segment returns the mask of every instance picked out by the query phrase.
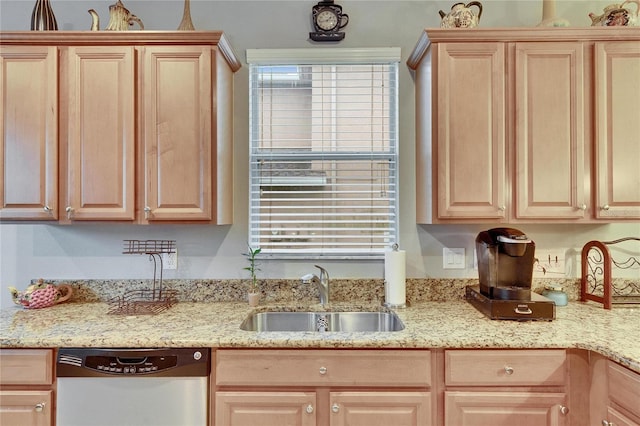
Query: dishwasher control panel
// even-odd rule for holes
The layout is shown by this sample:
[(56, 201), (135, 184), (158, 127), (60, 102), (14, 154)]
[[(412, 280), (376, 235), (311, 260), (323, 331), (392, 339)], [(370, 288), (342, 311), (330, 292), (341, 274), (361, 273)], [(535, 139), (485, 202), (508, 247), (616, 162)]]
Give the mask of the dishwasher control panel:
[(119, 376), (146, 376), (150, 375), (167, 376), (208, 376), (210, 369), (210, 348), (127, 349), (65, 348), (61, 348), (58, 354), (56, 368), (57, 377), (68, 377)]
[(85, 368), (106, 372), (120, 374), (141, 374), (165, 370), (177, 366), (177, 357), (173, 355), (165, 356), (121, 357), (93, 356), (87, 356), (85, 360)]

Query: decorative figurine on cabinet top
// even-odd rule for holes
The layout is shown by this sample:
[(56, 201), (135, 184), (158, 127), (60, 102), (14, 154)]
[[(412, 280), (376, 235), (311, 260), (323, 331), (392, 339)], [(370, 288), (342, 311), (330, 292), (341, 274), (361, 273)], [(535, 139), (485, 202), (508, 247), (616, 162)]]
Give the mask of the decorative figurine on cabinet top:
[[(598, 15), (591, 13), (588, 15), (592, 21), (591, 26), (640, 26), (640, 19), (639, 15), (640, 9), (640, 0), (627, 0), (620, 4), (610, 4), (603, 9), (604, 14)], [(635, 13), (624, 5), (632, 3), (636, 4), (636, 9)]]
[(570, 25), (569, 21), (565, 19), (556, 17), (556, 0), (543, 0), (542, 15), (542, 21), (536, 26), (543, 27), (569, 27)]
[(310, 39), (314, 41), (339, 41), (345, 38), (345, 33), (338, 30), (345, 27), (349, 21), (349, 16), (342, 12), (342, 6), (334, 4), (334, 0), (322, 0), (312, 7), (312, 21), (315, 31), (309, 33)]
[[(483, 10), (482, 4), (478, 1), (472, 1), (466, 4), (462, 3), (457, 3), (452, 6), (451, 10), (448, 14), (440, 10), (439, 14), (442, 19), (441, 24), (441, 28), (472, 28), (477, 26)], [(472, 6), (476, 6), (478, 9), (478, 13), (476, 16), (471, 8)]]
[[(116, 3), (109, 6), (110, 18), (109, 23), (106, 30), (117, 31), (127, 31), (135, 22), (139, 25), (141, 30), (144, 30), (144, 26), (141, 20), (130, 12), (123, 4), (121, 0), (117, 0)], [(91, 31), (95, 31), (99, 30), (99, 17), (97, 13), (94, 9), (87, 10), (92, 17)]]

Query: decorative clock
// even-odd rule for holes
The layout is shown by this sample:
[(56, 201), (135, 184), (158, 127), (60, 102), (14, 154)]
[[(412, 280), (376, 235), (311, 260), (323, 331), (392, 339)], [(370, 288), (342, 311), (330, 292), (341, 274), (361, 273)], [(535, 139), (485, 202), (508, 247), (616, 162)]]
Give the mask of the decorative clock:
[(343, 28), (348, 24), (349, 18), (347, 14), (342, 13), (342, 6), (334, 4), (334, 0), (322, 0), (312, 7), (312, 21), (315, 31), (310, 33), (309, 36), (313, 41), (339, 41), (345, 38), (345, 33), (338, 30)]

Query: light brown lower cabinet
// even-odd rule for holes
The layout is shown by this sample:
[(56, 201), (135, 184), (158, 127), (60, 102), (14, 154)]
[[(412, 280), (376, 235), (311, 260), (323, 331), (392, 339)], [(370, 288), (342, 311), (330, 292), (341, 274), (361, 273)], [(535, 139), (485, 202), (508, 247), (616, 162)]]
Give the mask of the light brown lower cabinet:
[(216, 397), (216, 425), (244, 426), (249, 425), (279, 426), (283, 425), (312, 426), (324, 424), (318, 421), (318, 417), (329, 418), (329, 426), (361, 426), (422, 425), (430, 424), (430, 392), (378, 391), (353, 391), (329, 392), (329, 403), (320, 405), (317, 392), (295, 392), (279, 391), (240, 392), (217, 392)]
[(640, 426), (640, 375), (609, 360), (607, 363), (607, 382), (609, 399), (607, 405), (607, 418), (602, 420), (601, 426)]
[(605, 426), (640, 426), (639, 422), (635, 421), (611, 407), (608, 407), (607, 414), (608, 420), (603, 420), (602, 425)]
[(371, 426), (410, 425), (419, 426), (435, 424), (436, 420), (433, 405), (431, 352), (426, 350), (239, 350), (216, 350), (215, 362), (214, 409), (215, 426), (246, 426), (259, 424), (263, 426), (301, 425), (308, 426)]
[(567, 380), (566, 350), (445, 350), (444, 426), (477, 426), (490, 424), (494, 426), (562, 426), (569, 425), (569, 414), (568, 399), (565, 387)]
[(461, 391), (445, 392), (445, 425), (452, 426), (478, 426), (482, 425), (503, 426), (558, 426), (567, 424), (564, 410), (566, 410), (566, 395), (563, 393), (496, 391), (473, 390), (475, 391)]
[(46, 426), (53, 425), (53, 350), (47, 349), (0, 349), (0, 426)]
[(52, 425), (52, 391), (34, 391), (4, 390), (0, 392), (0, 423), (4, 426), (47, 426)]

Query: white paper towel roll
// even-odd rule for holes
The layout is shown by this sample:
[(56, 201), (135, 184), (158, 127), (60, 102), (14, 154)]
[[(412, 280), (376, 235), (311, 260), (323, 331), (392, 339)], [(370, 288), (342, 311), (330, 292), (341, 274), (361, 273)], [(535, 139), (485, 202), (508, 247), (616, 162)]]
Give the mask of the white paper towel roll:
[(406, 302), (406, 255), (404, 250), (396, 250), (392, 251), (386, 251), (385, 254), (385, 304), (389, 306), (396, 307), (404, 306)]

